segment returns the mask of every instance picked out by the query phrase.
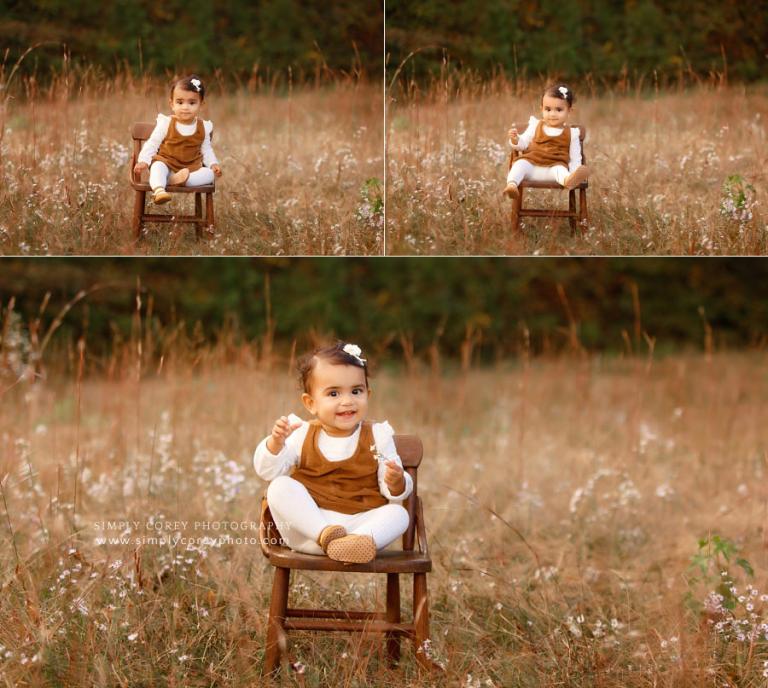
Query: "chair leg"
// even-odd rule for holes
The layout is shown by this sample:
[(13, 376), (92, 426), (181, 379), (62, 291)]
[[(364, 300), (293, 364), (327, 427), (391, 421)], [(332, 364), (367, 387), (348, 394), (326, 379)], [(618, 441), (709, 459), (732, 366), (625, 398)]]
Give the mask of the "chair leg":
[(580, 188), (579, 216), (580, 220), (581, 230), (583, 233), (588, 227), (589, 220), (588, 217), (586, 188)]
[[(202, 204), (202, 193), (195, 193), (195, 218), (202, 220), (203, 219)], [(201, 223), (195, 223), (195, 232), (198, 239), (202, 233)]]
[(142, 227), (142, 215), (144, 214), (145, 206), (146, 192), (137, 190), (135, 193), (132, 220), (132, 229), (136, 239), (140, 238)]
[[(395, 573), (388, 573), (387, 578), (386, 601), (386, 621), (393, 623), (398, 623), (401, 621), (400, 610), (400, 597), (399, 574)], [(390, 665), (393, 666), (400, 660), (400, 636), (396, 633), (387, 632), (386, 636), (387, 654)]]
[(284, 627), (285, 615), (287, 607), (290, 575), (290, 569), (278, 567), (275, 570), (269, 615), (264, 667), (264, 673), (269, 674), (275, 671), (279, 666), (282, 646), (286, 644), (286, 635)]
[(520, 215), (522, 207), (522, 203), (524, 190), (523, 188), (518, 187), (518, 194), (516, 198), (513, 202), (512, 217), (512, 226), (513, 232), (518, 232), (520, 228)]
[(569, 192), (569, 213), (570, 213), (568, 218), (570, 227), (572, 233), (575, 233), (577, 226), (577, 222), (576, 199), (575, 190), (571, 189)]
[(212, 233), (213, 228), (214, 224), (214, 217), (213, 194), (208, 192), (206, 195), (206, 227), (208, 231)]
[(426, 573), (415, 573), (413, 584), (413, 600), (416, 659), (421, 667), (427, 669), (431, 670), (436, 667), (428, 656), (426, 642), (429, 638), (429, 617), (428, 606)]

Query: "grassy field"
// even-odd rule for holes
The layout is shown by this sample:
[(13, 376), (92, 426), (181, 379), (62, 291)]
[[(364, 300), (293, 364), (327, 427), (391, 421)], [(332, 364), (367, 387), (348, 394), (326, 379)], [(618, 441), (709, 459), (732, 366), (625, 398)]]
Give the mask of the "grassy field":
[[(17, 80), (14, 92), (26, 90), (26, 97), (0, 100), (0, 254), (165, 254), (308, 255), (381, 254), (383, 249), (383, 133), (381, 88), (341, 81), (320, 87), (277, 91), (268, 84), (225, 90), (210, 82), (205, 117), (214, 121), (214, 148), (224, 171), (215, 195), (216, 231), (214, 239), (196, 242), (191, 225), (149, 225), (141, 241), (135, 242), (129, 223), (134, 194), (128, 182), (128, 160), (132, 145), (129, 129), (133, 121), (154, 121), (158, 112), (168, 113), (166, 85), (155, 80), (124, 77), (106, 80), (88, 74), (75, 76), (60, 75), (48, 89), (27, 81), (22, 90)], [(171, 207), (178, 212), (192, 212), (192, 195), (185, 198), (176, 195)]]
[[(434, 569), (430, 577), (432, 650), (446, 672), (436, 677), (419, 674), (409, 646), (397, 671), (386, 668), (380, 639), (294, 633), (279, 684), (289, 686), (605, 686), (761, 686), (768, 653), (768, 560), (765, 543), (768, 428), (767, 367), (764, 353), (684, 354), (663, 359), (579, 357), (506, 361), (491, 369), (443, 370), (412, 364), (408, 372), (384, 371), (373, 377), (372, 418), (387, 418), (398, 431), (419, 433), (426, 447), (420, 477)], [(66, 371), (48, 370), (46, 379), (18, 381), (20, 344), (4, 349), (0, 426), (2, 447), (0, 675), (6, 685), (115, 686), (245, 686), (259, 683), (272, 574), (255, 543), (233, 541), (221, 545), (99, 544), (104, 534), (129, 538), (165, 535), (253, 537), (249, 532), (216, 529), (224, 522), (256, 522), (263, 485), (250, 467), (251, 453), (278, 414), (298, 410), (297, 394), (287, 360), (267, 360), (253, 347), (235, 346), (223, 339), (212, 350), (190, 342), (165, 346), (161, 365), (147, 357), (154, 345), (147, 336), (123, 342), (108, 361), (71, 349)], [(368, 576), (300, 574), (294, 578), (291, 605), (341, 602), (354, 609), (383, 604), (384, 581)], [(107, 532), (106, 520), (137, 521)], [(193, 522), (219, 524), (195, 531)]]
[[(393, 88), (388, 104), (387, 135), (387, 252), (395, 254), (507, 254), (652, 255), (765, 254), (768, 250), (768, 219), (756, 204), (765, 202), (765, 161), (768, 157), (768, 92), (764, 86), (715, 88), (703, 85), (677, 91), (620, 90), (599, 94), (574, 86), (577, 98), (571, 121), (588, 127), (585, 151), (592, 174), (588, 192), (589, 224), (572, 236), (567, 221), (524, 217), (522, 232), (512, 235), (510, 223), (511, 202), (502, 196), (510, 154), (505, 133), (514, 121), (522, 132), (531, 114), (539, 116), (542, 85), (515, 85), (502, 79), (482, 84), (448, 78), (426, 91), (413, 87), (407, 94)], [(567, 193), (540, 190), (525, 192), (524, 206), (567, 208)], [(728, 178), (737, 175), (741, 178), (725, 188)]]

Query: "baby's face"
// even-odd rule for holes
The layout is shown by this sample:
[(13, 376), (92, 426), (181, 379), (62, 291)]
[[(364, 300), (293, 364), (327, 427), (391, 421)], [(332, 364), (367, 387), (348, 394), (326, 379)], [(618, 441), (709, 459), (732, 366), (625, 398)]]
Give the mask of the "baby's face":
[(566, 100), (561, 99), (545, 95), (542, 100), (542, 119), (547, 126), (558, 127), (563, 127), (569, 114), (571, 109)]
[(336, 436), (350, 436), (356, 429), (358, 424), (366, 417), (370, 392), (366, 384), (364, 369), (357, 366), (334, 364), (319, 358), (309, 380), (310, 391), (302, 395), (302, 401), (309, 412), (316, 416), (328, 434)]
[(170, 100), (172, 112), (180, 122), (187, 124), (193, 122), (197, 116), (202, 104), (200, 94), (195, 91), (187, 91), (176, 85), (174, 89), (173, 94)]

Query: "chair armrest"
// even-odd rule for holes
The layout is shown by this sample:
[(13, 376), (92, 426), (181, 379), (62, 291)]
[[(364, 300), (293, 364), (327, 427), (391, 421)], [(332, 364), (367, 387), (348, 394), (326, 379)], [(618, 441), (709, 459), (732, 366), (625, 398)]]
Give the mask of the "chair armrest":
[(422, 501), (419, 496), (417, 499), (416, 512), (416, 531), (419, 549), (420, 552), (427, 556), (428, 556), (428, 547), (425, 528)]
[(136, 185), (141, 184), (141, 175), (134, 172), (134, 168), (137, 162), (137, 157), (135, 151), (131, 158), (129, 164), (129, 176), (131, 184)]
[(259, 527), (259, 532), (260, 544), (262, 552), (265, 557), (269, 557), (269, 544), (273, 536), (272, 532), (274, 523), (271, 513), (269, 509), (266, 497), (262, 497), (261, 512)]

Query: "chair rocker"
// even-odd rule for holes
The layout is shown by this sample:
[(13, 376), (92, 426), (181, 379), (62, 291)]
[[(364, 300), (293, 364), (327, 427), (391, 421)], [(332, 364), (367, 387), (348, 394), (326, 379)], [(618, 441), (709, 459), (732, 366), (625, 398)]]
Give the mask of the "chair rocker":
[[(287, 647), (287, 632), (295, 630), (359, 632), (375, 632), (385, 634), (387, 657), (391, 666), (400, 660), (400, 637), (405, 636), (413, 640), (419, 665), (426, 669), (435, 670), (439, 668), (429, 657), (429, 618), (426, 576), (433, 566), (428, 552), (421, 498), (417, 494), (417, 471), (423, 452), (422, 442), (417, 436), (397, 435), (394, 440), (405, 470), (412, 476), (413, 491), (404, 504), (410, 516), (409, 527), (402, 537), (402, 551), (379, 550), (375, 559), (367, 564), (346, 564), (326, 557), (295, 552), (284, 545), (264, 497), (260, 527), (261, 546), (263, 553), (275, 569), (269, 614), (264, 667), (265, 676), (277, 670), (280, 664), (282, 648)], [(326, 571), (387, 574), (386, 610), (382, 612), (329, 609), (301, 609), (287, 607), (291, 570)], [(413, 622), (401, 621), (399, 574), (413, 574)]]
[[(587, 202), (586, 191), (588, 187), (588, 181), (584, 181), (580, 185), (569, 191), (569, 210), (558, 209), (528, 208), (523, 207), (523, 195), (526, 188), (537, 189), (550, 189), (561, 190), (565, 188), (555, 182), (543, 182), (524, 180), (518, 187), (519, 193), (513, 204), (511, 215), (512, 232), (519, 232), (521, 217), (535, 217), (568, 218), (572, 234), (576, 231), (577, 226), (586, 227), (588, 220)], [(586, 165), (586, 158), (584, 152), (585, 127), (578, 125), (570, 125), (579, 127), (582, 156), (582, 164)], [(511, 169), (513, 163), (523, 152), (512, 149), (507, 170)], [(577, 211), (576, 194), (577, 188), (579, 192), (579, 206)]]
[[(136, 238), (140, 238), (144, 222), (175, 222), (194, 223), (197, 237), (202, 237), (203, 228), (207, 229), (208, 233), (212, 233), (214, 225), (214, 215), (213, 194), (215, 190), (215, 183), (207, 185), (194, 187), (180, 186), (169, 186), (165, 189), (170, 193), (195, 193), (195, 215), (189, 215), (146, 213), (146, 197), (151, 188), (148, 183), (144, 183), (133, 171), (143, 144), (151, 134), (155, 125), (147, 122), (139, 122), (132, 125), (131, 131), (133, 142), (133, 151), (130, 162), (130, 182), (135, 192), (132, 219), (132, 228)], [(202, 194), (206, 195), (205, 214), (203, 214), (202, 201)]]

